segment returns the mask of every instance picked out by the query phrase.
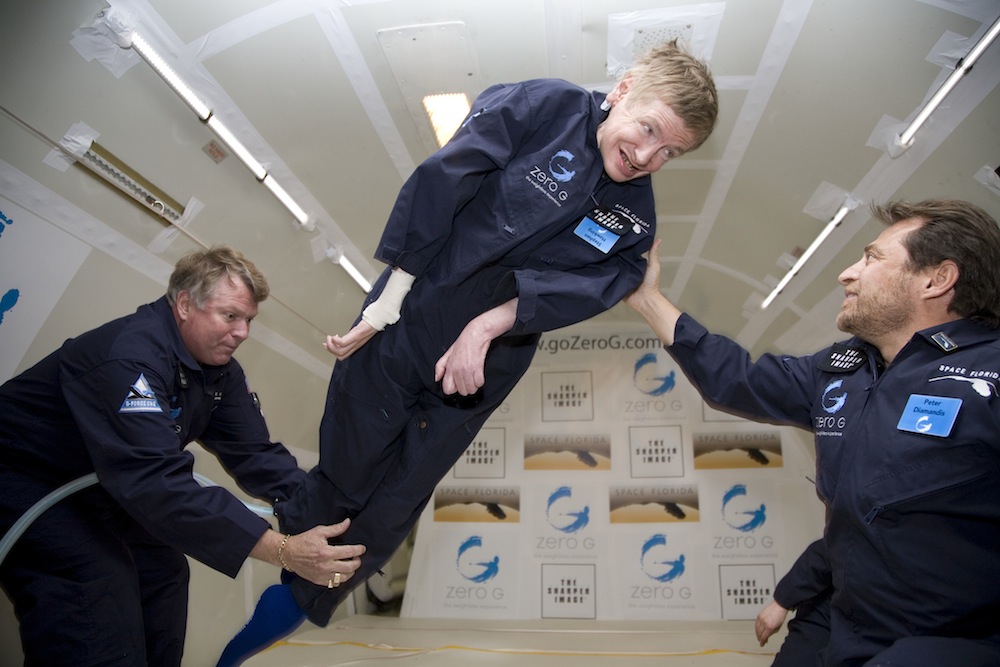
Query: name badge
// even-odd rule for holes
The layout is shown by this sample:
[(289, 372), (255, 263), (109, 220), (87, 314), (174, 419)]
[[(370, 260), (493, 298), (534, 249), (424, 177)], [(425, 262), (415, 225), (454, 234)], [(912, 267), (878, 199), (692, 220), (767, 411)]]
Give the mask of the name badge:
[(603, 206), (597, 206), (588, 215), (584, 216), (573, 233), (602, 252), (607, 254), (621, 236), (625, 234), (629, 228), (623, 216)]
[(897, 429), (915, 433), (940, 437), (947, 437), (950, 433), (962, 404), (962, 399), (913, 394), (908, 401), (897, 425)]

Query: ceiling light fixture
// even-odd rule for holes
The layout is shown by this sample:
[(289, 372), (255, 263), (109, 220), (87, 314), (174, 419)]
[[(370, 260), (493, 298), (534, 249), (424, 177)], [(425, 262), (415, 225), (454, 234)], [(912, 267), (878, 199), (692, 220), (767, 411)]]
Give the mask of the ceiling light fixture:
[(1000, 34), (1000, 19), (997, 19), (978, 42), (973, 47), (966, 56), (958, 61), (955, 69), (914, 118), (906, 129), (895, 138), (890, 155), (896, 157), (913, 145), (915, 136), (917, 132), (956, 85), (972, 68), (975, 63), (985, 51)]
[(177, 74), (140, 34), (132, 31), (130, 45), (137, 54), (154, 69), (161, 78), (183, 99), (202, 121), (207, 121), (212, 111)]
[(157, 215), (173, 223), (179, 222), (184, 212), (184, 207), (145, 178), (97, 142), (91, 142), (89, 147), (78, 160), (83, 165), (115, 187), (131, 197)]
[(206, 125), (210, 128), (250, 171), (258, 181), (263, 181), (268, 174), (266, 169), (219, 119), (213, 113), (205, 121)]
[(131, 47), (168, 85), (220, 139), (252, 173), (257, 180), (267, 187), (289, 211), (304, 230), (311, 231), (315, 226), (306, 212), (269, 173), (263, 165), (214, 114), (211, 108), (202, 100), (195, 93), (151, 45), (137, 31), (131, 30), (126, 38), (119, 37), (118, 43), (125, 48)]
[(852, 197), (848, 197), (834, 216), (825, 227), (820, 234), (799, 258), (793, 266), (761, 304), (760, 309), (766, 309), (783, 290), (819, 247), (852, 210), (860, 203)]
[[(433, 152), (445, 144), (467, 115), (470, 102), (485, 88), (480, 78), (474, 35), (464, 21), (442, 21), (384, 28), (376, 31), (376, 37), (404, 102), (413, 120), (421, 142), (428, 152)], [(429, 108), (428, 104), (437, 104), (452, 96), (464, 107), (465, 111), (455, 111), (451, 120), (442, 119), (438, 110)]]
[(179, 223), (185, 213), (186, 208), (106, 148), (89, 138), (67, 135), (62, 142), (56, 142), (0, 104), (0, 112), (66, 157), (79, 163), (111, 185), (135, 200), (151, 212), (165, 221), (167, 225)]
[(335, 246), (329, 246), (324, 254), (334, 263), (340, 265), (365, 292), (368, 293), (372, 290), (372, 284), (344, 254), (341, 249)]
[(271, 174), (267, 173), (261, 180), (264, 186), (268, 188), (281, 203), (287, 208), (300, 224), (304, 228), (310, 231), (309, 226), (309, 219), (308, 215), (277, 181)]
[(451, 138), (468, 115), (471, 108), (467, 95), (463, 93), (444, 93), (440, 94), (428, 95), (423, 98), (423, 105), (435, 134), (438, 146), (443, 147)]

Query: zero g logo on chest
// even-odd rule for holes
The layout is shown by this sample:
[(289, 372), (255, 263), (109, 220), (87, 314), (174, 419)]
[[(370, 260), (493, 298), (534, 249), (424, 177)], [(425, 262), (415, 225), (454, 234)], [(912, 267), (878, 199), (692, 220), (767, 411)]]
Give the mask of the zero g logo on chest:
[(842, 390), (843, 380), (839, 379), (830, 383), (824, 391), (822, 400), (823, 410), (829, 414), (834, 414), (840, 411), (846, 402), (847, 398), (847, 392)]
[(555, 153), (549, 162), (549, 172), (554, 179), (559, 182), (564, 183), (571, 181), (576, 174), (575, 170), (570, 170), (567, 165), (574, 160), (574, 156), (570, 151), (562, 150)]
[(575, 158), (574, 154), (566, 150), (560, 150), (550, 158), (546, 169), (537, 165), (532, 168), (526, 178), (532, 185), (544, 193), (555, 203), (559, 206), (569, 198), (569, 194), (560, 184), (569, 183), (575, 176), (577, 172), (569, 167)]
[(837, 415), (845, 405), (849, 394), (843, 387), (843, 379), (838, 379), (829, 383), (824, 390), (821, 400), (821, 408), (826, 415), (813, 415), (813, 427), (816, 435), (835, 436), (840, 436), (848, 421), (844, 415)]

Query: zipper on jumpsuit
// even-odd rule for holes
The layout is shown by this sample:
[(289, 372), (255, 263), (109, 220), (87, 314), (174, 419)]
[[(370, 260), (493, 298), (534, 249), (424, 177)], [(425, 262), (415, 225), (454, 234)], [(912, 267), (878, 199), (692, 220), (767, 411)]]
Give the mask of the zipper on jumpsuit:
[[(868, 364), (872, 374), (871, 381), (865, 390), (864, 404), (858, 416), (855, 428), (860, 428), (864, 433), (863, 425), (870, 406), (870, 399), (881, 380), (884, 368), (876, 351), (870, 350), (867, 352)], [(854, 550), (855, 535), (850, 532), (847, 537), (847, 547), (844, 559), (845, 563), (851, 561), (851, 554)], [(855, 448), (851, 451), (850, 460), (841, 463), (841, 471), (849, 473), (853, 468), (853, 462), (859, 449)], [(856, 633), (859, 629), (855, 619), (856, 613), (852, 605), (845, 610), (847, 619), (852, 622), (852, 631)], [(846, 574), (843, 579), (843, 590), (845, 594), (853, 587), (848, 585)], [(844, 599), (851, 600), (849, 593)], [(838, 483), (838, 491), (842, 485)], [(849, 572), (851, 568), (844, 568)]]

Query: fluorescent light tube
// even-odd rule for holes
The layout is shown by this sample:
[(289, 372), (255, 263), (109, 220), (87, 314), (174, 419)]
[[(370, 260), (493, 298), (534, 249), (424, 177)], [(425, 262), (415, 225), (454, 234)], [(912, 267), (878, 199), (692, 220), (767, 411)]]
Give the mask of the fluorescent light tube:
[(956, 85), (972, 68), (981, 55), (1000, 34), (1000, 19), (998, 19), (962, 60), (957, 65), (955, 69), (908, 126), (899, 136), (898, 142), (901, 148), (909, 148), (912, 144), (916, 133)]
[(371, 292), (372, 285), (350, 261), (343, 254), (342, 250), (336, 246), (331, 246), (326, 249), (325, 255), (335, 264), (340, 265), (359, 286), (367, 293)]
[(346, 257), (342, 256), (340, 257), (339, 264), (363, 290), (367, 293), (371, 291), (372, 285), (350, 261)]
[(187, 85), (141, 35), (133, 31), (131, 35), (131, 46), (192, 109), (251, 172), (258, 181), (263, 183), (289, 211), (303, 228), (309, 231), (312, 227), (308, 215), (302, 208), (267, 171), (267, 170), (235, 135)]
[(800, 257), (789, 271), (761, 304), (760, 309), (765, 309), (781, 292), (832, 232), (853, 208), (845, 203), (838, 211), (834, 217), (826, 226), (820, 234)]
[(277, 181), (270, 174), (266, 174), (261, 181), (289, 211), (302, 226), (306, 226), (309, 221), (308, 215)]
[(253, 174), (257, 180), (263, 180), (267, 174), (267, 172), (263, 165), (253, 157), (251, 153), (215, 115), (210, 115), (206, 121), (208, 126), (236, 155)]
[(211, 110), (187, 85), (155, 50), (145, 40), (140, 34), (133, 32), (131, 36), (131, 46), (157, 73), (189, 106), (201, 120), (206, 121), (211, 114)]

